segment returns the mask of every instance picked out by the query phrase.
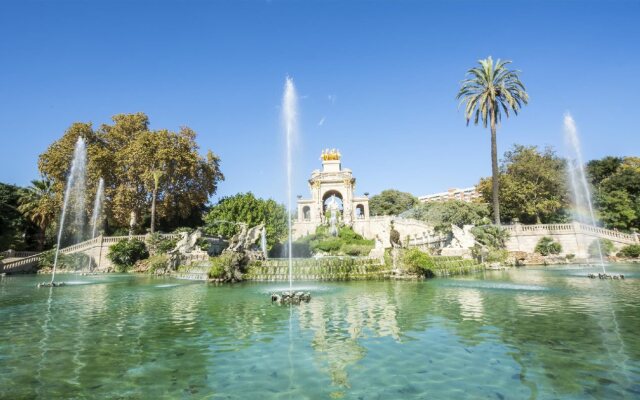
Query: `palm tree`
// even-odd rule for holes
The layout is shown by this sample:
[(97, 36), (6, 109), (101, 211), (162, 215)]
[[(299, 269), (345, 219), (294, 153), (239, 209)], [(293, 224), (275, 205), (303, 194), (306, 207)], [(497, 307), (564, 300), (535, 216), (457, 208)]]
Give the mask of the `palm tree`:
[(22, 213), (28, 220), (32, 222), (39, 228), (38, 243), (38, 250), (44, 249), (46, 231), (53, 221), (59, 208), (53, 187), (53, 181), (46, 179), (41, 180), (31, 180), (31, 186), (24, 191), (19, 200), (18, 211)]
[(510, 110), (516, 115), (522, 106), (528, 104), (528, 95), (523, 84), (518, 77), (519, 71), (507, 69), (507, 65), (512, 61), (501, 61), (499, 58), (495, 64), (490, 56), (486, 59), (477, 61), (480, 65), (467, 71), (467, 78), (461, 84), (457, 97), (461, 104), (466, 102), (465, 115), (467, 126), (473, 118), (476, 125), (481, 121), (486, 129), (489, 124), (491, 133), (492, 185), (493, 208), (495, 224), (500, 225), (499, 198), (499, 178), (496, 133), (497, 125), (501, 122), (502, 111), (508, 119)]

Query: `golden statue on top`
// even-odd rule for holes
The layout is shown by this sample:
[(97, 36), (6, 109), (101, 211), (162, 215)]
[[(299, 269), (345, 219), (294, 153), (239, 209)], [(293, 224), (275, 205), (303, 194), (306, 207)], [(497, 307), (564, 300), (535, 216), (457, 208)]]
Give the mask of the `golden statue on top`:
[(335, 160), (340, 160), (341, 158), (341, 154), (339, 150), (333, 149), (326, 149), (322, 151), (321, 155), (321, 159), (322, 161)]

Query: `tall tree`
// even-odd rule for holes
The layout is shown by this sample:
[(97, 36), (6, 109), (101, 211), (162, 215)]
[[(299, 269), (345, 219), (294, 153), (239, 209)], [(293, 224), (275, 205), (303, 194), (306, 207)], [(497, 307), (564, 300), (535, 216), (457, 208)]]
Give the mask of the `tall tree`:
[(226, 237), (230, 237), (237, 232), (238, 226), (234, 223), (244, 223), (251, 227), (263, 223), (265, 224), (266, 230), (267, 242), (270, 247), (279, 242), (286, 240), (288, 223), (287, 220), (287, 213), (285, 207), (271, 199), (263, 200), (265, 199), (257, 198), (250, 192), (246, 193), (241, 193), (220, 199), (218, 203), (212, 207), (205, 217), (205, 229), (207, 233), (221, 235)]
[[(566, 181), (566, 165), (565, 160), (557, 156), (551, 148), (546, 148), (542, 151), (533, 146), (514, 145), (512, 149), (505, 153), (499, 171), (499, 195), (501, 199), (503, 215), (507, 220), (517, 218), (524, 223), (547, 223), (560, 222), (566, 219), (566, 210), (569, 205), (569, 197)], [(492, 198), (492, 178), (481, 179), (477, 188), (485, 201), (489, 202)]]
[(613, 157), (609, 156), (599, 160), (592, 160), (587, 163), (587, 171), (594, 189), (594, 198), (599, 218), (607, 227), (625, 230), (640, 229), (640, 157)]
[(19, 200), (19, 204), (18, 209), (24, 216), (38, 227), (38, 250), (44, 250), (47, 228), (53, 223), (60, 208), (60, 204), (55, 194), (52, 181), (47, 179), (41, 180), (32, 180), (30, 185), (22, 194)]
[(373, 215), (398, 215), (410, 209), (419, 203), (418, 199), (410, 193), (392, 189), (382, 190), (380, 194), (375, 195), (370, 198), (369, 203), (370, 213)]
[(466, 103), (465, 110), (465, 116), (467, 124), (473, 119), (476, 126), (480, 121), (486, 129), (490, 125), (491, 139), (492, 181), (492, 197), (495, 224), (500, 224), (500, 217), (497, 144), (496, 131), (502, 117), (503, 112), (508, 119), (510, 110), (516, 115), (523, 105), (528, 104), (528, 95), (523, 84), (519, 78), (519, 71), (511, 70), (507, 68), (511, 61), (503, 61), (499, 59), (494, 63), (491, 56), (486, 59), (478, 61), (479, 66), (471, 69), (466, 73), (468, 78), (463, 81), (457, 97), (461, 104)]
[[(73, 124), (65, 133), (62, 138), (54, 143), (39, 158), (39, 168), (43, 175), (53, 180), (56, 194), (61, 198), (75, 142), (79, 136), (84, 137), (87, 144), (88, 156), (88, 197), (93, 196), (99, 178), (103, 176), (105, 183), (105, 209), (110, 223), (122, 227), (128, 227), (132, 211), (138, 222), (148, 222), (153, 199), (156, 203), (154, 225), (168, 221), (175, 223), (192, 219), (192, 213), (203, 209), (209, 197), (215, 193), (219, 181), (225, 179), (220, 170), (220, 159), (210, 151), (201, 157), (196, 140), (196, 132), (183, 126), (178, 133), (167, 130), (150, 130), (148, 117), (143, 113), (115, 115), (112, 124), (105, 124), (95, 131), (90, 124), (80, 123)], [(154, 172), (163, 171), (162, 185), (155, 186)], [(93, 201), (89, 197), (88, 206)]]

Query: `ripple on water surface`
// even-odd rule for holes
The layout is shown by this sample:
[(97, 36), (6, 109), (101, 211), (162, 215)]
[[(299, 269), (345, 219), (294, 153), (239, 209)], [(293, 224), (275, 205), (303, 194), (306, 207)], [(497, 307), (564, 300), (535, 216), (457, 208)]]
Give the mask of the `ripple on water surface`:
[(319, 398), (376, 399), (403, 398), (637, 398), (640, 393), (640, 342), (636, 331), (640, 323), (640, 281), (598, 282), (548, 269), (525, 269), (453, 279), (407, 282), (297, 283), (293, 289), (313, 292), (311, 302), (293, 307), (274, 307), (266, 294), (279, 290), (288, 290), (288, 285), (251, 283), (218, 286), (142, 276), (60, 277), (89, 284), (45, 290), (34, 287), (43, 277), (9, 277), (0, 282), (0, 332), (11, 332), (11, 340), (0, 341), (0, 398), (130, 398), (153, 399), (194, 398)]

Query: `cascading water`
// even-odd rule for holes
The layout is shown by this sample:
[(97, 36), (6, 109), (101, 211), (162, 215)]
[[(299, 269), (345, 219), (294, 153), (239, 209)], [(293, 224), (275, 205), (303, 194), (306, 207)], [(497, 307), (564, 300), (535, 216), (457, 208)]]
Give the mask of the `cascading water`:
[(62, 236), (64, 231), (67, 212), (71, 211), (73, 215), (73, 227), (75, 230), (76, 241), (82, 241), (84, 227), (85, 187), (86, 165), (86, 146), (83, 138), (79, 137), (76, 143), (72, 161), (67, 180), (63, 203), (63, 207), (59, 223), (59, 228), (51, 282), (52, 286), (54, 283)]
[(292, 271), (293, 267), (292, 254), (292, 173), (292, 151), (294, 136), (296, 134), (297, 122), (297, 96), (292, 78), (287, 77), (285, 83), (282, 105), (282, 117), (285, 130), (286, 139), (287, 177), (287, 200), (288, 222), (288, 256), (289, 278), (289, 287), (292, 288)]
[(100, 177), (95, 199), (91, 220), (92, 232), (91, 238), (95, 238), (101, 221), (102, 206), (104, 198), (104, 179)]
[[(580, 143), (576, 125), (574, 120), (570, 114), (566, 113), (564, 117), (564, 129), (566, 145), (569, 151), (568, 167), (568, 171), (573, 197), (575, 209), (574, 216), (575, 221), (596, 226), (597, 221), (595, 216), (590, 188), (589, 184), (586, 177)], [(606, 274), (604, 259), (601, 247), (599, 240), (596, 240), (600, 264), (604, 273)]]

